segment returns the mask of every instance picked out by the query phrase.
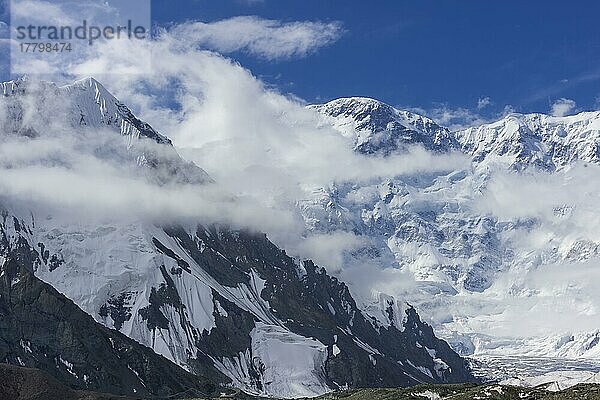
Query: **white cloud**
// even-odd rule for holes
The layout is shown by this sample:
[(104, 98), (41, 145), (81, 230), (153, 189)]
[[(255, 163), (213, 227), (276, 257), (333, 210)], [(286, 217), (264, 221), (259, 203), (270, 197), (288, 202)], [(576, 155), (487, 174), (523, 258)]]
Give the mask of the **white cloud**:
[(596, 178), (600, 172), (600, 168), (596, 165), (576, 165), (567, 170), (553, 173), (538, 172), (517, 174), (507, 173), (495, 173), (477, 207), (480, 212), (493, 215), (503, 220), (533, 218), (552, 223), (562, 221), (563, 213), (557, 213), (557, 209), (569, 205), (569, 223), (577, 225), (575, 231), (583, 235), (591, 235), (596, 240), (600, 240), (600, 236), (596, 234), (596, 227), (599, 222), (600, 217), (593, 217), (600, 197), (600, 181)]
[[(115, 175), (73, 177), (74, 171), (56, 171), (52, 177), (42, 174), (55, 187), (62, 188), (54, 193), (38, 193), (42, 201), (58, 205), (60, 193), (68, 193), (74, 207), (92, 204), (98, 209), (130, 209), (132, 204), (137, 204), (136, 195), (143, 194), (141, 209), (151, 215), (177, 215), (177, 207), (181, 208), (179, 215), (219, 220), (226, 216), (230, 224), (249, 226), (266, 232), (278, 243), (300, 255), (314, 257), (329, 263), (331, 268), (338, 268), (342, 250), (335, 252), (333, 248), (351, 251), (355, 242), (351, 237), (336, 236), (321, 242), (329, 246), (306, 246), (302, 235), (304, 224), (295, 205), (315, 188), (349, 180), (364, 181), (395, 175), (454, 170), (468, 164), (466, 157), (454, 155), (434, 155), (417, 148), (407, 154), (383, 158), (363, 156), (354, 152), (351, 143), (332, 128), (319, 127), (319, 120), (314, 111), (307, 110), (302, 102), (269, 88), (240, 65), (212, 52), (202, 51), (170, 32), (163, 32), (157, 40), (149, 42), (112, 41), (93, 46), (94, 56), (73, 67), (84, 76), (91, 75), (106, 83), (108, 89), (133, 108), (139, 116), (170, 137), (184, 155), (206, 170), (218, 183), (219, 193), (226, 193), (244, 200), (234, 203), (223, 201), (224, 195), (198, 193), (182, 188), (183, 202), (171, 201), (178, 198), (175, 191), (164, 191), (125, 179), (118, 179), (120, 195), (115, 200), (107, 199), (109, 207), (102, 208), (99, 203), (106, 197), (99, 194), (86, 203), (85, 198), (96, 192), (86, 182), (96, 183), (96, 187), (105, 189)], [(17, 196), (50, 187), (37, 179), (26, 180), (28, 173), (35, 177), (35, 169), (24, 170), (5, 175), (6, 188), (21, 188)], [(138, 53), (145, 54), (149, 49), (155, 54), (151, 69), (146, 68), (145, 61)], [(72, 194), (67, 190), (73, 182), (81, 182)], [(122, 188), (136, 188), (132, 194)], [(155, 198), (156, 202), (148, 203), (145, 199)]]
[(431, 118), (439, 124), (448, 128), (453, 131), (464, 129), (469, 127), (483, 124), (489, 122), (489, 120), (470, 109), (460, 107), (458, 108), (451, 108), (444, 104), (440, 104), (430, 109), (416, 108), (411, 109), (422, 115), (425, 115)]
[(311, 259), (318, 265), (327, 266), (329, 271), (333, 273), (338, 272), (344, 269), (348, 262), (348, 253), (358, 249), (364, 245), (365, 239), (350, 232), (342, 231), (335, 231), (324, 234), (314, 234), (299, 242), (293, 252), (300, 254)]
[(493, 104), (489, 98), (479, 99), (479, 103), (485, 105), (475, 110), (463, 107), (453, 108), (445, 104), (439, 104), (427, 109), (418, 107), (409, 109), (415, 112), (429, 117), (439, 124), (448, 128), (452, 131), (457, 131), (471, 127), (489, 123), (516, 111), (512, 105), (505, 105), (504, 109), (498, 114), (484, 116), (478, 112), (489, 105)]
[[(146, 219), (150, 221), (163, 221), (189, 219), (202, 223), (225, 223), (235, 227), (248, 227), (276, 233), (283, 232), (289, 234), (302, 226), (288, 210), (269, 209), (251, 199), (237, 199), (218, 185), (192, 185), (172, 183), (164, 185), (155, 182), (151, 175), (139, 169), (125, 138), (112, 131), (98, 130), (88, 132), (76, 131), (64, 124), (46, 124), (46, 132), (39, 137), (27, 139), (7, 136), (1, 137), (0, 158), (0, 204), (30, 206), (34, 209), (57, 213), (68, 209), (73, 218), (90, 217), (120, 219)], [(165, 152), (164, 146), (144, 141), (135, 145), (160, 154)], [(39, 115), (31, 116), (32, 110), (25, 110), (24, 119), (30, 121), (37, 119)], [(7, 117), (5, 108), (0, 114), (0, 119)]]
[(285, 22), (263, 19), (253, 16), (241, 16), (209, 23), (194, 22), (176, 26), (171, 32), (174, 36), (191, 42), (198, 46), (224, 53), (229, 53), (237, 51), (245, 51), (253, 55), (271, 60), (284, 58), (303, 57), (338, 40), (343, 32), (340, 22)]
[(70, 12), (64, 7), (69, 4), (53, 3), (48, 1), (36, 0), (11, 1), (11, 19), (16, 26), (23, 22), (26, 25), (37, 23), (44, 23), (47, 25), (54, 25), (58, 26), (67, 25), (74, 25), (77, 21), (73, 19)]
[(558, 117), (562, 117), (567, 115), (575, 111), (576, 107), (576, 102), (573, 100), (565, 98), (560, 98), (553, 103), (551, 109), (551, 115)]
[(516, 113), (517, 111), (515, 107), (511, 105), (507, 104), (504, 108), (501, 115), (503, 117), (513, 113)]
[(487, 97), (482, 97), (478, 99), (477, 105), (477, 109), (481, 110), (482, 109), (492, 104), (491, 98), (486, 96)]
[[(509, 271), (501, 276), (491, 290), (495, 294), (505, 296), (501, 304), (504, 324), (490, 327), (490, 334), (503, 334), (517, 336), (528, 336), (594, 330), (600, 322), (600, 296), (594, 284), (600, 276), (597, 256), (594, 249), (600, 241), (600, 236), (597, 227), (600, 222), (597, 207), (600, 197), (599, 165), (575, 165), (568, 169), (552, 173), (541, 172), (513, 173), (498, 171), (492, 175), (482, 196), (475, 198), (474, 208), (477, 212), (497, 218), (500, 224), (508, 223), (516, 225), (504, 235), (511, 247), (511, 251), (519, 257)], [(574, 247), (578, 242), (585, 246), (581, 248)], [(586, 243), (591, 250), (585, 250)]]

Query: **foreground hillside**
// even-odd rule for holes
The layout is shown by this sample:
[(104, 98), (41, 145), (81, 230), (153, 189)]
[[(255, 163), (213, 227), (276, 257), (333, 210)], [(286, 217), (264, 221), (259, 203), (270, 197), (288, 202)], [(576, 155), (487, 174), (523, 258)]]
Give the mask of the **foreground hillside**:
[(55, 399), (68, 400), (127, 400), (128, 398), (119, 396), (107, 395), (95, 392), (85, 391), (77, 391), (67, 387), (52, 377), (40, 370), (14, 366), (6, 364), (0, 364), (0, 399), (23, 400), (51, 400)]
[(482, 386), (466, 385), (425, 385), (404, 389), (367, 389), (328, 395), (318, 398), (324, 400), (403, 400), (428, 399), (437, 400), (448, 399), (457, 400), (486, 399), (501, 400), (524, 399), (536, 400), (543, 399), (553, 400), (582, 399), (600, 399), (600, 385), (582, 384), (559, 392), (550, 392), (545, 390), (499, 385), (486, 385)]
[[(462, 384), (452, 385), (420, 385), (409, 388), (394, 388), (362, 389), (326, 394), (315, 400), (409, 400), (424, 399), (441, 400), (445, 399), (460, 400), (482, 399), (501, 400), (523, 399), (538, 400), (600, 399), (600, 384), (580, 384), (558, 392), (554, 392), (540, 388), (528, 388), (494, 384), (484, 385)], [(186, 398), (186, 392), (166, 397), (124, 397), (87, 391), (73, 390), (39, 369), (26, 368), (5, 364), (0, 364), (0, 399), (25, 400), (117, 400), (182, 398), (188, 400), (203, 400), (208, 398)], [(241, 400), (260, 399), (238, 391), (232, 394), (221, 394), (209, 398), (231, 398)]]

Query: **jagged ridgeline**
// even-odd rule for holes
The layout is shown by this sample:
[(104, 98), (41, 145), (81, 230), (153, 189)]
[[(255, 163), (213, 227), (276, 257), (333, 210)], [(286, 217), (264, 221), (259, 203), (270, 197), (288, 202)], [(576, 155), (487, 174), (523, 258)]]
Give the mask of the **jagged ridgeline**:
[[(301, 203), (301, 210), (309, 231), (317, 234), (344, 231), (359, 235), (369, 245), (354, 252), (357, 263), (378, 261), (384, 265), (394, 264), (411, 275), (417, 284), (408, 295), (411, 303), (432, 323), (437, 334), (448, 341), (454, 349), (464, 355), (492, 354), (517, 356), (597, 359), (600, 352), (600, 335), (593, 323), (586, 325), (588, 305), (597, 303), (596, 291), (576, 274), (588, 275), (586, 263), (595, 264), (600, 256), (600, 243), (594, 221), (597, 216), (595, 184), (600, 156), (600, 111), (595, 111), (560, 117), (538, 114), (509, 113), (497, 121), (452, 131), (437, 124), (429, 118), (367, 98), (343, 98), (310, 108), (320, 113), (324, 124), (330, 125), (353, 143), (355, 151), (369, 157), (402, 157), (416, 146), (441, 155), (456, 155), (467, 160), (462, 167), (437, 173), (405, 174), (359, 182), (336, 183), (315, 191)], [(537, 318), (545, 312), (571, 318), (572, 324)], [(521, 328), (520, 321), (532, 319), (537, 321), (529, 332)], [(562, 307), (545, 306), (545, 293), (552, 293), (553, 303)], [(552, 274), (558, 269), (566, 271), (556, 281), (552, 281)], [(516, 339), (515, 332), (533, 336)], [(500, 327), (508, 337), (497, 337)]]
[[(157, 224), (138, 218), (94, 219), (37, 209), (33, 205), (14, 204), (3, 198), (0, 226), (0, 251), (2, 270), (2, 318), (0, 322), (0, 361), (40, 368), (72, 387), (128, 394), (172, 394), (183, 388), (204, 391), (226, 384), (252, 394), (285, 397), (314, 396), (345, 387), (406, 386), (421, 383), (444, 383), (473, 381), (465, 360), (435, 335), (431, 327), (422, 322), (417, 312), (403, 301), (389, 296), (380, 297), (378, 319), (359, 308), (345, 284), (311, 262), (294, 260), (260, 233), (193, 221)], [(168, 139), (134, 116), (132, 112), (92, 78), (63, 87), (23, 80), (1, 84), (0, 104), (7, 109), (2, 141), (17, 137), (32, 141), (53, 134), (54, 127), (68, 127), (70, 134), (88, 139), (92, 135), (106, 135), (100, 158), (130, 166), (135, 177), (156, 184), (210, 185), (212, 181), (202, 169), (181, 159)], [(28, 315), (35, 316), (32, 329), (24, 329)], [(30, 118), (31, 107), (36, 110), (36, 118)], [(55, 332), (44, 336), (41, 329)], [(173, 366), (171, 361), (194, 375)]]

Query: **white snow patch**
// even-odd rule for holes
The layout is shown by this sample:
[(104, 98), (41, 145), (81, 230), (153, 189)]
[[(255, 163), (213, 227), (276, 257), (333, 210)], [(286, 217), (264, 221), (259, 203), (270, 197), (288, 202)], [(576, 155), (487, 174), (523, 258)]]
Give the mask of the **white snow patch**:
[(30, 345), (31, 345), (29, 341), (26, 341), (22, 339), (21, 338), (20, 343), (21, 347), (25, 350), (25, 352), (32, 354), (32, 349), (31, 351)]
[(227, 317), (228, 315), (227, 311), (222, 307), (218, 300), (215, 300), (215, 303), (217, 310), (220, 316)]
[(256, 328), (251, 332), (252, 342), (252, 352), (254, 357), (258, 357), (264, 368), (261, 377), (267, 394), (281, 396), (288, 398), (297, 397), (314, 397), (329, 392), (323, 373), (324, 364), (327, 358), (327, 347), (317, 340), (303, 337), (278, 326), (257, 323)]
[(337, 345), (338, 344), (333, 344), (332, 349), (333, 357), (335, 357), (341, 353), (341, 351)]
[(428, 368), (422, 366), (418, 366), (414, 364), (409, 360), (407, 360), (407, 363), (424, 374), (428, 376), (433, 379), (433, 376), (431, 372)]
[(73, 371), (73, 364), (67, 360), (64, 359), (59, 355), (57, 359), (57, 361), (58, 361), (66, 367), (67, 372), (68, 372), (73, 376), (78, 379), (79, 379), (78, 375)]
[(413, 394), (414, 396), (423, 397), (430, 400), (442, 400), (442, 397), (437, 393), (433, 392), (429, 390), (426, 390), (426, 391), (418, 393), (415, 393)]
[(566, 371), (554, 371), (539, 376), (531, 377), (526, 377), (520, 378), (518, 377), (506, 379), (500, 382), (500, 384), (509, 385), (528, 387), (534, 387), (543, 386), (546, 390), (553, 391), (559, 391), (567, 389), (580, 383), (595, 383), (593, 379), (597, 379), (598, 374), (588, 371)]
[[(239, 387), (254, 387), (254, 391), (247, 391), (252, 394), (273, 397), (293, 398), (302, 397), (315, 397), (326, 393), (331, 390), (327, 385), (323, 370), (327, 355), (327, 347), (316, 339), (306, 338), (291, 332), (280, 326), (258, 322), (251, 333), (252, 343), (251, 352), (247, 351), (232, 359), (225, 359), (217, 363), (218, 368), (233, 380), (235, 385)], [(250, 377), (251, 368), (258, 372), (262, 391)]]
[(376, 349), (372, 347), (366, 343), (363, 342), (359, 339), (355, 337), (353, 337), (353, 341), (356, 342), (354, 343), (364, 350), (371, 354), (376, 354), (381, 355), (381, 352), (380, 352)]

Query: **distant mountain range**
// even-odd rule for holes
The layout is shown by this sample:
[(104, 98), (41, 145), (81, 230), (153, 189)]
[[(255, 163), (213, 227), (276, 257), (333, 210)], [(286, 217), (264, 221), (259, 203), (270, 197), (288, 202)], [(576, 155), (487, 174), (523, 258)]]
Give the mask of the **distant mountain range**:
[[(462, 355), (486, 353), (577, 358), (598, 358), (600, 333), (596, 328), (579, 328), (577, 323), (597, 314), (598, 300), (588, 281), (600, 254), (600, 238), (593, 222), (599, 215), (595, 207), (596, 188), (594, 179), (600, 152), (600, 112), (584, 112), (573, 116), (557, 117), (540, 114), (509, 114), (495, 122), (454, 132), (438, 125), (428, 118), (397, 109), (373, 99), (361, 98), (343, 98), (310, 108), (322, 114), (322, 123), (331, 125), (354, 143), (355, 151), (374, 157), (400, 155), (415, 145), (442, 154), (453, 153), (469, 157), (471, 161), (468, 168), (432, 175), (405, 175), (363, 183), (337, 183), (314, 191), (314, 196), (299, 204), (309, 230), (319, 233), (341, 230), (355, 233), (365, 239), (365, 248), (354, 252), (355, 263), (378, 259), (383, 266), (392, 265), (415, 279), (416, 288), (403, 294)], [(501, 327), (523, 325), (519, 337)], [(553, 324), (565, 327), (540, 330)]]

